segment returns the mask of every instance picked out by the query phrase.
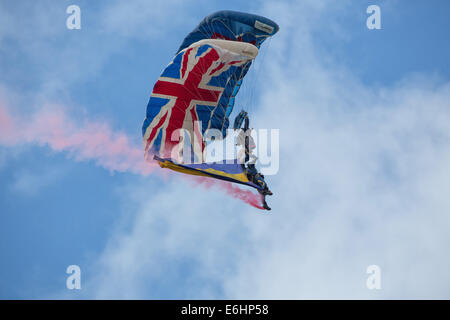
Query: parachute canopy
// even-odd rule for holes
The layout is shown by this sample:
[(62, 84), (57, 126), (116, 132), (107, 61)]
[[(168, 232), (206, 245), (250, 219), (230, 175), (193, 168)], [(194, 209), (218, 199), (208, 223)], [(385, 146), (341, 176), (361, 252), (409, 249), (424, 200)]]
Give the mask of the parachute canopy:
[[(191, 174), (198, 174), (258, 187), (246, 178), (242, 166), (238, 164), (204, 164), (203, 150), (205, 146), (203, 138), (208, 129), (218, 129), (224, 139), (229, 125), (229, 117), (233, 109), (235, 97), (247, 72), (261, 45), (267, 38), (275, 34), (279, 28), (275, 22), (261, 16), (231, 11), (220, 11), (206, 17), (183, 41), (174, 58), (162, 72), (152, 91), (147, 107), (147, 111), (142, 130), (146, 159), (159, 161), (160, 165), (178, 171)], [(183, 134), (182, 138), (191, 140), (196, 166), (180, 162), (177, 147), (179, 143), (180, 133), (179, 129), (189, 133), (187, 138)]]

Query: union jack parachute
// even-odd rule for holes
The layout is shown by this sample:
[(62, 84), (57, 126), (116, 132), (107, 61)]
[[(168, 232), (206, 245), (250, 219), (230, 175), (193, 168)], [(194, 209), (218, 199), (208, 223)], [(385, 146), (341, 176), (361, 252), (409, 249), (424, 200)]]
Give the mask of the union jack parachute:
[[(206, 176), (246, 185), (261, 190), (261, 186), (249, 180), (242, 165), (237, 162), (205, 163), (204, 153), (205, 143), (203, 138), (207, 131), (213, 129), (218, 130), (224, 139), (230, 122), (229, 118), (233, 110), (235, 99), (243, 80), (256, 56), (262, 43), (277, 32), (279, 28), (275, 22), (261, 16), (233, 11), (220, 11), (206, 17), (183, 41), (174, 58), (163, 71), (153, 88), (147, 107), (146, 117), (142, 129), (145, 156), (148, 161), (157, 160), (160, 165), (183, 173)], [(180, 139), (189, 139), (192, 146), (191, 154), (192, 162), (183, 162), (187, 154), (182, 155), (178, 149)], [(183, 133), (180, 138), (180, 129)]]

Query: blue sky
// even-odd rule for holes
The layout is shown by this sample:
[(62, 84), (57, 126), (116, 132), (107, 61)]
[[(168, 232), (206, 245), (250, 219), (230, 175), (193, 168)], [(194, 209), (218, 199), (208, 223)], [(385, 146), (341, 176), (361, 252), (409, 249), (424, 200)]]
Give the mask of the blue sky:
[[(141, 127), (152, 86), (185, 37), (205, 15), (224, 9), (258, 13), (278, 22), (281, 31), (263, 47), (248, 82), (254, 92), (251, 109), (255, 127), (280, 129), (280, 171), (267, 179), (274, 192), (271, 214), (264, 214), (214, 188), (196, 187), (174, 175), (153, 174), (143, 177), (130, 170), (112, 170), (94, 158), (80, 158), (76, 151), (60, 151), (26, 137), (9, 142), (5, 135), (0, 142), (0, 255), (0, 299), (84, 298), (410, 298), (450, 298), (447, 251), (450, 204), (447, 196), (450, 178), (450, 44), (447, 40), (449, 3), (445, 1), (247, 1), (89, 1), (4, 1), (0, 1), (0, 103), (20, 121), (20, 130), (26, 130), (32, 118), (42, 110), (62, 110), (70, 122), (82, 127), (85, 122), (106, 124), (112, 131), (126, 135), (132, 147), (141, 147)], [(365, 289), (366, 267), (372, 264), (381, 265), (383, 289), (375, 292)], [(65, 288), (67, 265), (78, 264), (82, 271), (82, 289), (70, 291)], [(65, 25), (67, 5), (79, 4), (82, 16), (82, 30), (68, 30)], [(372, 4), (380, 5), (382, 30), (366, 29), (366, 8)], [(249, 98), (243, 87), (242, 101)]]

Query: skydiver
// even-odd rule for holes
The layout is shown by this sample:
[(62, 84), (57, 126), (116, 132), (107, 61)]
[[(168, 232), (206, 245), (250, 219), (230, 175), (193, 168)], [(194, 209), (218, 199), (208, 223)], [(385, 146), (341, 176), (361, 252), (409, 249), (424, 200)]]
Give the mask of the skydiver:
[[(252, 153), (256, 147), (253, 137), (251, 135), (251, 130), (253, 130), (249, 128), (249, 121), (247, 113), (245, 111), (241, 111), (235, 120), (234, 127), (235, 130), (239, 129), (240, 131), (237, 138), (237, 145), (244, 147), (239, 151), (238, 158), (242, 165), (248, 179), (253, 183), (261, 187), (263, 189), (258, 189), (258, 191), (262, 196), (264, 210), (272, 210), (267, 204), (265, 200), (265, 195), (272, 195), (272, 193), (269, 189), (264, 179), (264, 175), (258, 172), (255, 166), (255, 164), (258, 158)], [(241, 128), (243, 120), (245, 120), (244, 129)]]

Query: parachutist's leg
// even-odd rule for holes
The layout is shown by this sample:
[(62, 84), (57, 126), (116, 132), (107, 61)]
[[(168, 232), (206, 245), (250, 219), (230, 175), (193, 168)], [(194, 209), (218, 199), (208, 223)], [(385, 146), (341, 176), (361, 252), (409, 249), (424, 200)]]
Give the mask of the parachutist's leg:
[(263, 204), (263, 208), (270, 211), (271, 209), (267, 204), (265, 199), (265, 195), (263, 195), (262, 198)]
[(253, 182), (257, 184), (263, 188), (264, 189), (259, 191), (259, 192), (264, 195), (271, 195), (273, 194), (269, 189), (267, 185), (264, 180), (263, 176), (259, 173), (254, 176), (253, 175), (254, 180)]
[(258, 173), (254, 164), (250, 164), (250, 162), (247, 166), (247, 174), (249, 174), (253, 176), (256, 176)]
[(265, 196), (267, 195), (271, 195), (273, 194), (269, 189), (267, 185), (264, 180), (264, 176), (262, 174), (258, 173), (256, 169), (254, 164), (248, 164), (248, 167), (246, 171), (248, 179), (262, 188), (263, 189), (258, 189), (258, 192), (262, 195), (263, 199), (263, 206), (266, 210), (270, 210), (270, 208), (265, 201)]
[(270, 195), (274, 195), (273, 194), (267, 187), (266, 185), (265, 188), (261, 190), (259, 188), (258, 191), (259, 193), (264, 196), (268, 195), (272, 196)]

